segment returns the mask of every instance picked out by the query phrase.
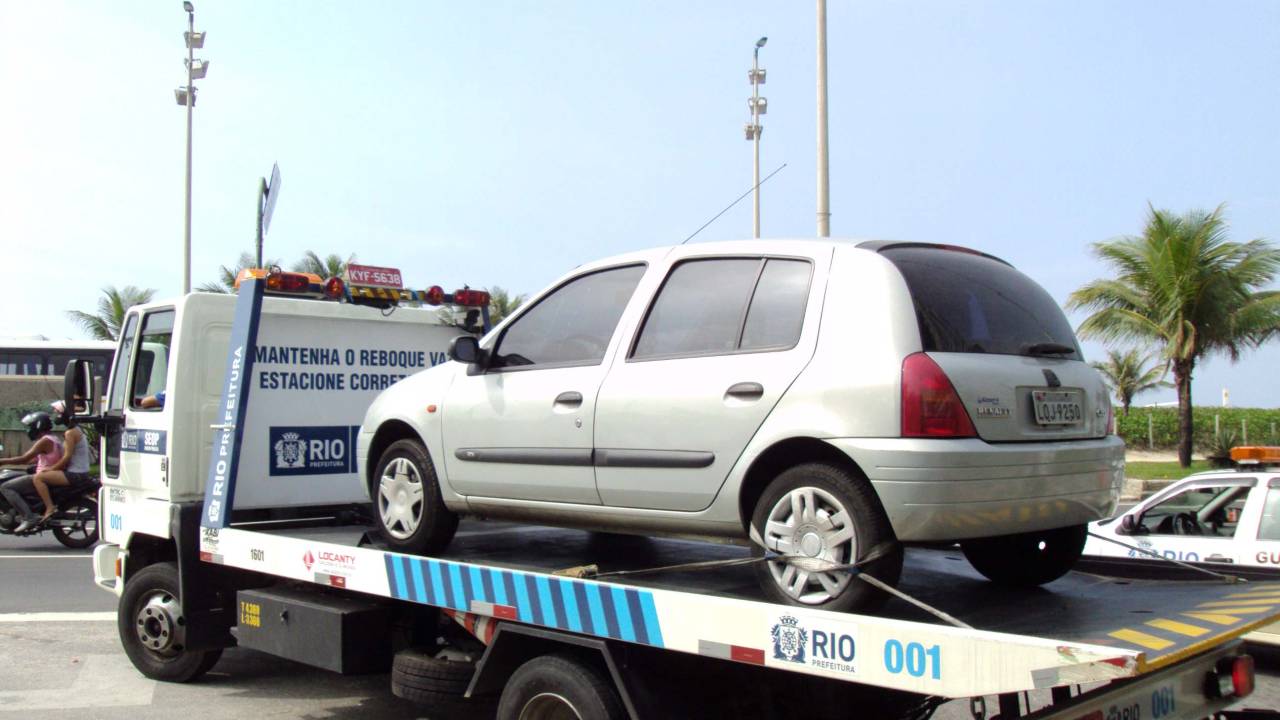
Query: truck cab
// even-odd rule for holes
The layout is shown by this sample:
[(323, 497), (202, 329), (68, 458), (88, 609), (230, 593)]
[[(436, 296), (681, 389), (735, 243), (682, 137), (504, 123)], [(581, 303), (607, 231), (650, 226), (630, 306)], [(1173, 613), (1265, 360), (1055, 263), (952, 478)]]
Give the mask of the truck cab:
[[(254, 397), (253, 410), (245, 419), (239, 467), (270, 479), (243, 491), (235, 500), (239, 520), (247, 520), (357, 508), (367, 502), (359, 476), (354, 439), (368, 403), (382, 390), (405, 377), (447, 360), (448, 341), (465, 332), (430, 308), (399, 307), (387, 316), (379, 308), (313, 299), (270, 296), (263, 299), (259, 323), (271, 342), (254, 348), (252, 358), (241, 358)], [(203, 497), (215, 435), (226, 422), (219, 406), (228, 369), (228, 350), (237, 296), (195, 292), (177, 299), (133, 307), (123, 321), (115, 363), (106, 375), (105, 406), (101, 409), (102, 544), (94, 554), (97, 584), (121, 593), (117, 579), (130, 554), (141, 551), (143, 564), (172, 555), (171, 509), (176, 505), (199, 503)]]

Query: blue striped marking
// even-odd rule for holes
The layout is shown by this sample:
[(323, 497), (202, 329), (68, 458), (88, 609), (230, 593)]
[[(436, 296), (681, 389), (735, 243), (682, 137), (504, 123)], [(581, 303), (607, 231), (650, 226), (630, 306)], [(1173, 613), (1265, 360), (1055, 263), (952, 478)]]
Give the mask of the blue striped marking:
[(390, 595), (397, 599), (469, 611), (473, 600), (516, 608), (516, 616), (522, 622), (581, 633), (662, 647), (664, 642), (653, 592), (641, 589), (607, 585), (595, 582), (392, 554), (384, 556)]

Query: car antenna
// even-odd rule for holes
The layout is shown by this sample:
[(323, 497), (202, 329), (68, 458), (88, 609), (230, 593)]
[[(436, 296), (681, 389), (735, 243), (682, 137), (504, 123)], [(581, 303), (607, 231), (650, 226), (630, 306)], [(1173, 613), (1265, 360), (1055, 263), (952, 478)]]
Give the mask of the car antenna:
[(783, 164), (763, 178), (758, 184), (754, 185), (745, 192), (694, 232), (683, 240), (680, 245), (685, 244), (729, 210), (735, 205), (754, 191), (758, 187), (762, 185), (772, 177), (786, 167), (786, 163)]

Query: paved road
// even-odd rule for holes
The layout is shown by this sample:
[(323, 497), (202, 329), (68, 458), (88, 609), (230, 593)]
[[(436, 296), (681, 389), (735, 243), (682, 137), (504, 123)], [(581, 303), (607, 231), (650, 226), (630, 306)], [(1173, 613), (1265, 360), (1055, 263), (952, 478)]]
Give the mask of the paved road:
[[(39, 719), (172, 720), (175, 708), (184, 708), (202, 718), (273, 718), (390, 720), (397, 718), (429, 718), (429, 713), (390, 696), (387, 675), (344, 677), (239, 648), (228, 650), (216, 667), (202, 681), (188, 685), (157, 684), (138, 675), (120, 649), (113, 618), (114, 597), (93, 587), (88, 551), (68, 551), (51, 538), (21, 539), (0, 535), (0, 669), (0, 717), (12, 713)], [(1241, 705), (1249, 707), (1280, 708), (1280, 652), (1261, 655), (1259, 691)], [(969, 720), (967, 701), (945, 705), (934, 717), (944, 720)], [(48, 612), (41, 621), (15, 621), (14, 613)], [(988, 706), (993, 715), (996, 707), (993, 697)]]

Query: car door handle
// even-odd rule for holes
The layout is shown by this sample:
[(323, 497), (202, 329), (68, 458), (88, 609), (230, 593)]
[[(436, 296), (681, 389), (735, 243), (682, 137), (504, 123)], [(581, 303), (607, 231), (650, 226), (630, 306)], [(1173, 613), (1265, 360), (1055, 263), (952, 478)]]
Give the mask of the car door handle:
[(583, 396), (580, 392), (572, 391), (568, 391), (560, 394), (555, 398), (554, 405), (557, 407), (575, 408), (580, 407), (583, 401)]
[(1234, 564), (1234, 560), (1226, 556), (1216, 554), (1205, 557), (1204, 561), (1206, 562)]
[(728, 388), (725, 394), (725, 399), (752, 400), (758, 400), (764, 395), (764, 388), (760, 383), (752, 382), (742, 382), (733, 385)]

